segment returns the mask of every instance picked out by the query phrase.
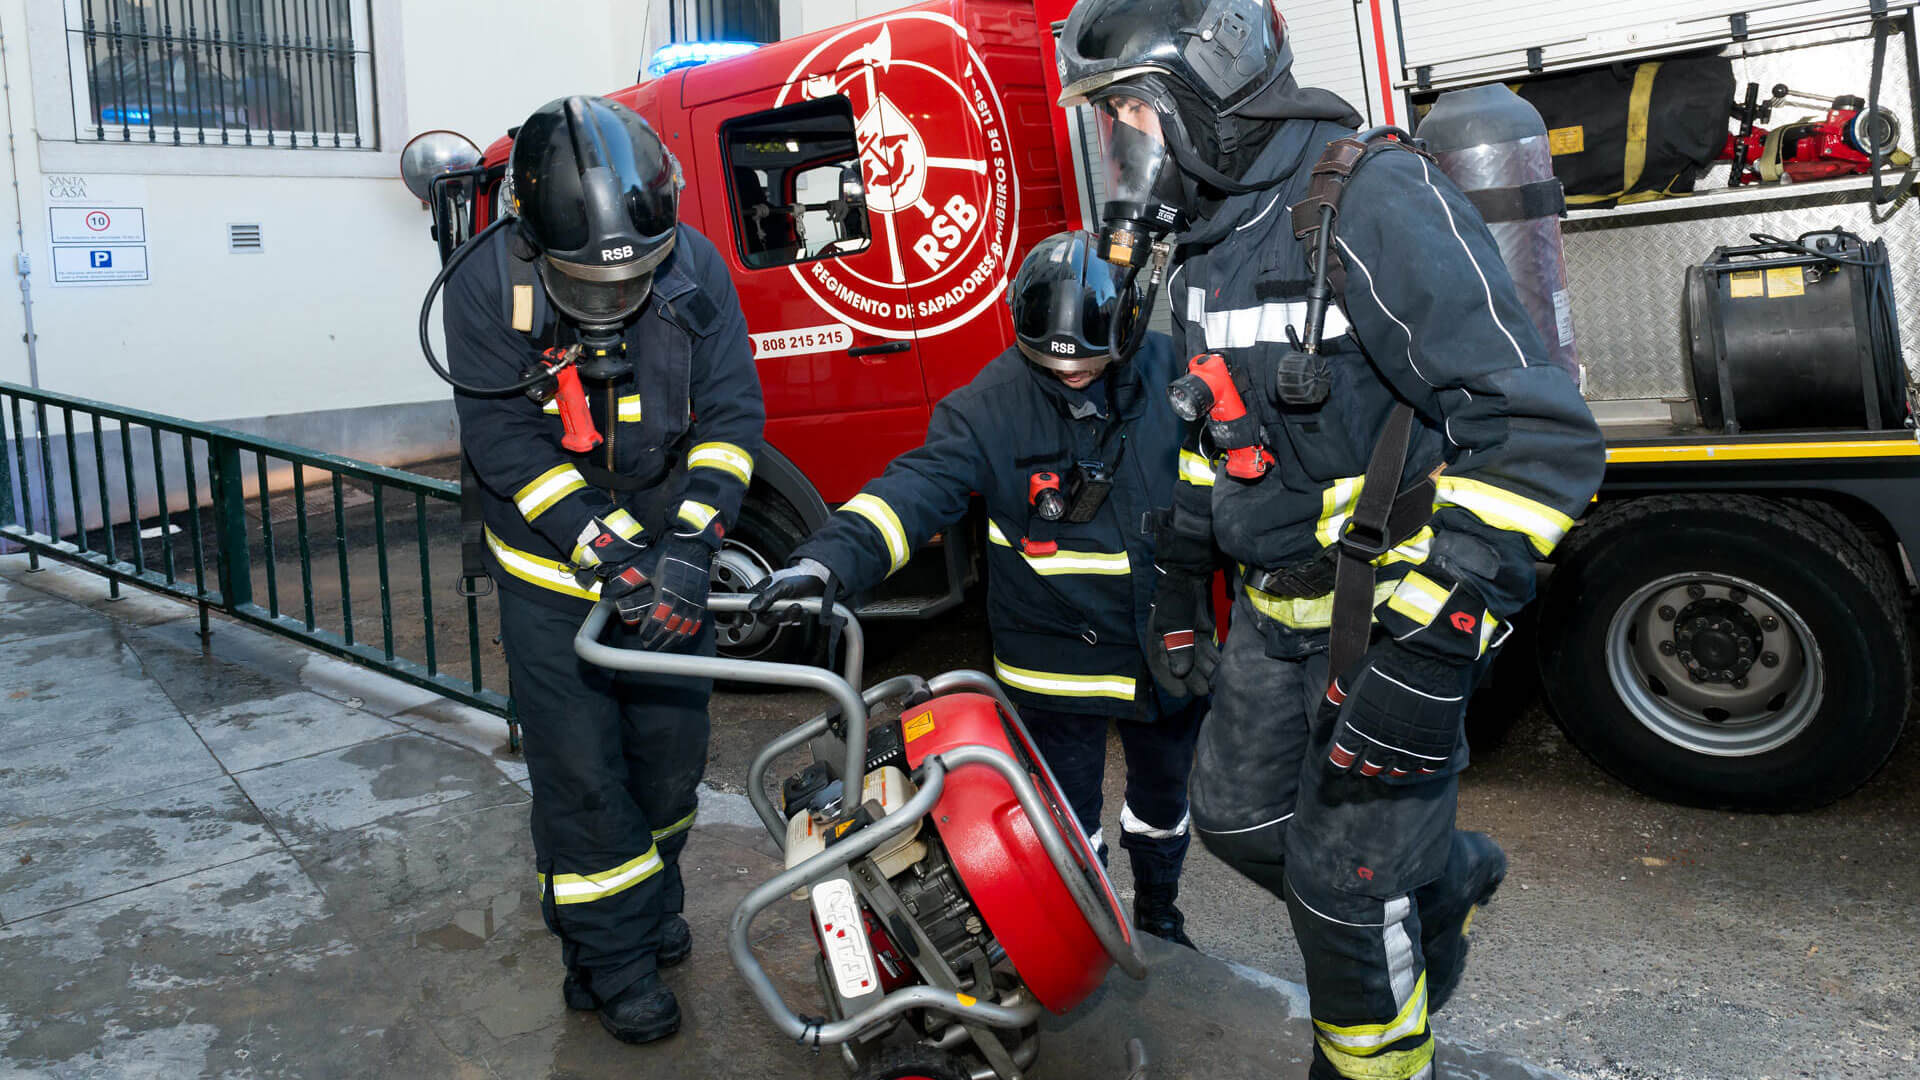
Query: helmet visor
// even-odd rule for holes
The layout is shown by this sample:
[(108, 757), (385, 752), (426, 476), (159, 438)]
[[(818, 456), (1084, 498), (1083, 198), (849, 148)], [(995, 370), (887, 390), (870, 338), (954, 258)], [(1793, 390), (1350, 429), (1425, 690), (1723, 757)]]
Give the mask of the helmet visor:
[(1016, 345), (1025, 358), (1035, 365), (1050, 371), (1069, 374), (1080, 373), (1099, 374), (1107, 368), (1112, 359), (1110, 353), (1105, 351), (1095, 352), (1073, 357), (1044, 352), (1023, 340), (1016, 340)]
[(1126, 87), (1117, 87), (1100, 96), (1094, 104), (1097, 134), (1100, 142), (1107, 185), (1107, 201), (1151, 210), (1161, 205), (1177, 207), (1184, 199), (1177, 166), (1170, 153), (1161, 117), (1150, 100)]
[(580, 325), (609, 325), (623, 322), (637, 312), (649, 297), (653, 275), (651, 270), (621, 279), (589, 280), (570, 273), (553, 261), (543, 258), (536, 264), (549, 298), (561, 312)]

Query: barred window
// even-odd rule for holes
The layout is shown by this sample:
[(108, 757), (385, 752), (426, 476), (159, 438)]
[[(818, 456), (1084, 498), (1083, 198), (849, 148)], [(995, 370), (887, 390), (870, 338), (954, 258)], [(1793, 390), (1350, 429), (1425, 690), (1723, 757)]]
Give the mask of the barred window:
[(377, 150), (368, 0), (65, 0), (77, 141), (305, 149)]

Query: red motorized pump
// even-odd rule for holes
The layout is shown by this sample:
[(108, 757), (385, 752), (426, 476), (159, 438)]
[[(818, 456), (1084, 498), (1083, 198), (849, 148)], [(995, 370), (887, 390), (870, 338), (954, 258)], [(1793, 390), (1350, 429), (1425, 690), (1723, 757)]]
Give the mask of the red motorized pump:
[[(966, 765), (952, 771), (930, 818), (981, 917), (1039, 1003), (1058, 1015), (1071, 1010), (1100, 986), (1113, 963), (1054, 867), (1008, 782), (985, 766)], [(1079, 864), (1113, 912), (1122, 931), (1129, 925), (1096, 857), (1038, 753), (1017, 726), (1007, 723), (993, 698), (981, 694), (960, 693), (941, 696), (903, 715), (906, 758), (913, 769), (940, 752), (966, 746), (990, 746), (1025, 762)]]

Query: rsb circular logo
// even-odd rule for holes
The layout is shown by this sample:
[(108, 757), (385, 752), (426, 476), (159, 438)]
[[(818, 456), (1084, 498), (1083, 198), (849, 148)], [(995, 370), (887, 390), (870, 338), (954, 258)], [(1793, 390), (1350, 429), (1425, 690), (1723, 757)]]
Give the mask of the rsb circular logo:
[(780, 91), (776, 105), (840, 95), (851, 103), (874, 245), (880, 253), (818, 260), (789, 268), (802, 290), (834, 317), (867, 333), (893, 338), (941, 334), (964, 324), (1000, 297), (1011, 269), (1006, 263), (1017, 245), (1018, 194), (1004, 111), (982, 60), (953, 19), (932, 12), (904, 12), (847, 29), (821, 43), (798, 64)]

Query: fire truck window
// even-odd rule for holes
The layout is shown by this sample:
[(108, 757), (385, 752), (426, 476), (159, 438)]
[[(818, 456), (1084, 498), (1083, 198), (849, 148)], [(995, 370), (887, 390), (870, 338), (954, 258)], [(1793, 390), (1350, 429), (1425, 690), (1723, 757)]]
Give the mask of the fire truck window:
[(735, 220), (734, 230), (745, 266), (760, 269), (863, 251), (871, 240), (851, 107), (846, 97), (837, 95), (739, 118), (722, 127)]

